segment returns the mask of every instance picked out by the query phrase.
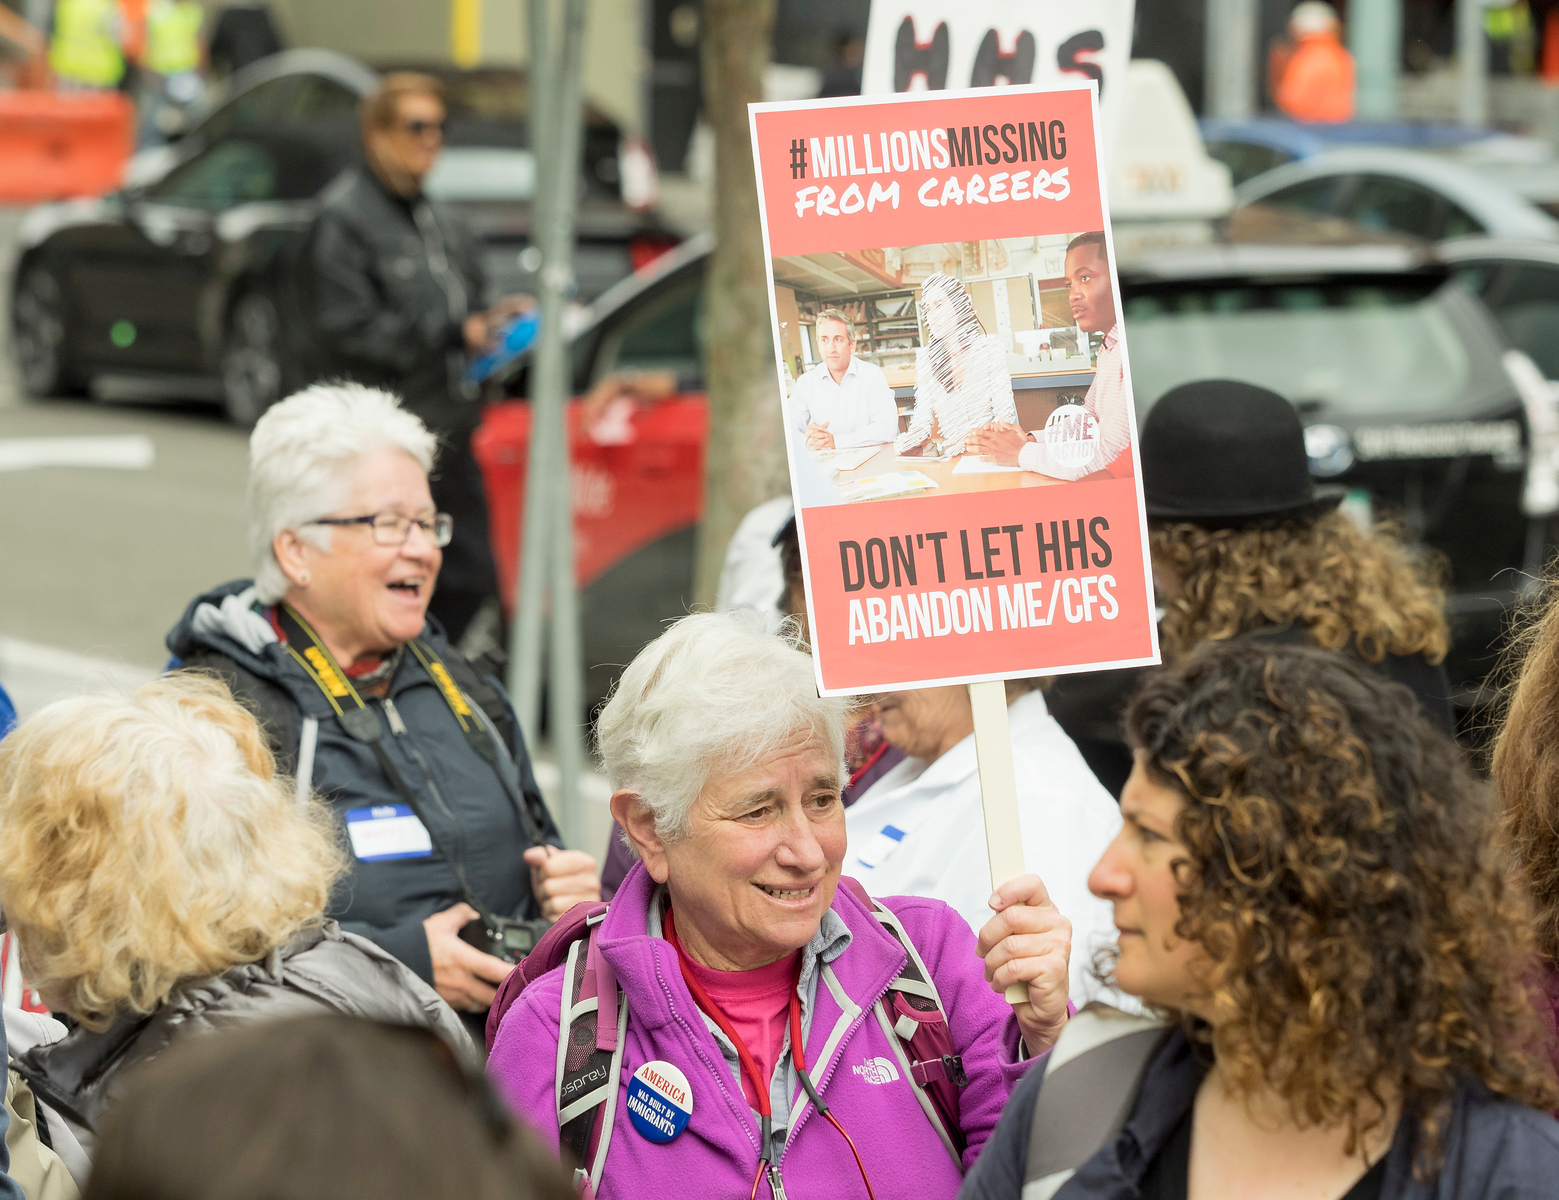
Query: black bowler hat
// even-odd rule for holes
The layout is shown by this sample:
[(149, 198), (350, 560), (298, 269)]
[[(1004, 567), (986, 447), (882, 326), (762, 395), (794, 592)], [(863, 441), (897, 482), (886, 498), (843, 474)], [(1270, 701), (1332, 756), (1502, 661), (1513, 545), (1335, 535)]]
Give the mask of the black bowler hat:
[(1141, 437), (1141, 460), (1146, 512), (1150, 518), (1220, 527), (1269, 524), (1315, 517), (1334, 508), (1346, 493), (1346, 488), (1332, 485), (1317, 488), (1310, 474), (1303, 427), (1296, 411), (1281, 395), (1264, 388), (1233, 380), (1206, 380), (1185, 384), (1166, 393), (1149, 412)]

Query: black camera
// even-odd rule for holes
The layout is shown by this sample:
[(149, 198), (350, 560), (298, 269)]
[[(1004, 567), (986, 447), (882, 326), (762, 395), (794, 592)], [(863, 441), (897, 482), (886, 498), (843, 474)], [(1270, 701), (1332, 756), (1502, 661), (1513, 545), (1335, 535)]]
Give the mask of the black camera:
[(480, 918), (468, 922), (460, 932), (460, 938), (480, 950), (511, 964), (517, 964), (532, 950), (552, 924), (544, 920), (521, 920), (494, 916), (491, 922)]

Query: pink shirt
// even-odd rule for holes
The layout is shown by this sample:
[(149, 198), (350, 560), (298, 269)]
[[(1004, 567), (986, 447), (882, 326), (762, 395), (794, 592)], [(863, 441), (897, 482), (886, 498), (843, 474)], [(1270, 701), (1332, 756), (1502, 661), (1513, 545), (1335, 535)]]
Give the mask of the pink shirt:
[(1098, 420), (1099, 444), (1092, 459), (1081, 467), (1066, 466), (1057, 461), (1042, 440), (1031, 441), (1020, 449), (1018, 463), (1023, 469), (1070, 481), (1105, 468), (1131, 445), (1131, 428), (1127, 410), (1124, 371), (1119, 345), (1120, 329), (1118, 323), (1106, 334), (1098, 353), (1095, 376), (1085, 398), (1084, 406)]
[[(764, 1080), (769, 1082), (782, 1054), (788, 1018), (790, 996), (794, 991), (798, 952), (768, 966), (742, 971), (720, 971), (703, 966), (688, 958), (684, 960), (700, 984), (741, 1038)], [(742, 1072), (743, 1092), (750, 1106), (757, 1111), (760, 1104), (750, 1079)]]

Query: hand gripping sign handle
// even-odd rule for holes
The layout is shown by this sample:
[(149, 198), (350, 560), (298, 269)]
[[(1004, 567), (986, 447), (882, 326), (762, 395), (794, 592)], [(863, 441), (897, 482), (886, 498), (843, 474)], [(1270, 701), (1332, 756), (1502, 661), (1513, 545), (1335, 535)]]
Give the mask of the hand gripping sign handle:
[[(991, 879), (994, 888), (1024, 873), (1022, 837), (1017, 805), (1015, 778), (1005, 686), (1001, 680), (968, 684), (973, 713), (976, 750)], [(1016, 981), (1007, 987), (1004, 995), (1009, 1004), (1027, 1003), (1029, 990), (1025, 984)]]

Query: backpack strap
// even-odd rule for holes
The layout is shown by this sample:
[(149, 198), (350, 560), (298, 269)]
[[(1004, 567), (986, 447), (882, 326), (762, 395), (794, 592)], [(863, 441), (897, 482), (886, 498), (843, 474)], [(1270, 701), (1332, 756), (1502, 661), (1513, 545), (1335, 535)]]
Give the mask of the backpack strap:
[(1051, 1052), (1034, 1111), (1029, 1140), (1022, 1200), (1049, 1200), (1074, 1175), (1077, 1169), (1117, 1136), (1134, 1107), (1144, 1073), (1174, 1029), (1158, 1019), (1130, 1014), (1095, 1000), (1070, 1019)]
[(943, 1004), (931, 974), (897, 916), (869, 895), (863, 885), (853, 877), (841, 876), (841, 883), (866, 905), (880, 925), (899, 943), (907, 958), (904, 966), (873, 1011), (896, 1054), (901, 1070), (917, 1100), (960, 1171), (967, 1142), (961, 1127), (960, 1089), (968, 1083), (960, 1055), (956, 1054)]
[(511, 752), (517, 738), (517, 724), (512, 710), (503, 698), (503, 694), (493, 681), (493, 676), (481, 668), (487, 663), (473, 663), (457, 651), (452, 651), (442, 659), (460, 689), (487, 717), (497, 732), (504, 749)]
[(626, 1032), (628, 1010), (609, 964), (598, 952), (597, 938), (604, 911), (590, 919), (588, 936), (573, 943), (568, 950), (563, 981), (556, 1074), (556, 1102), (560, 1141), (573, 1155), (575, 1163), (574, 1182), (582, 1197), (593, 1197), (599, 1186), (615, 1117)]

